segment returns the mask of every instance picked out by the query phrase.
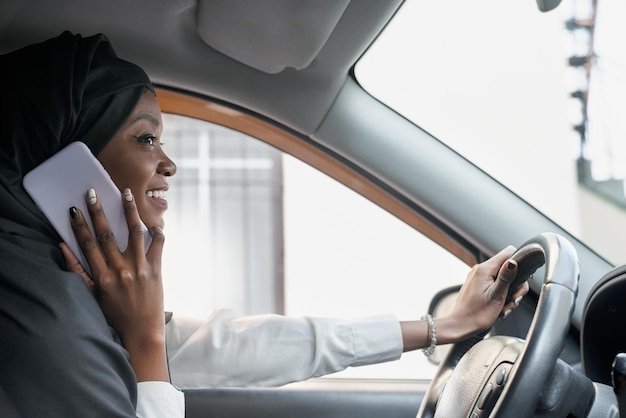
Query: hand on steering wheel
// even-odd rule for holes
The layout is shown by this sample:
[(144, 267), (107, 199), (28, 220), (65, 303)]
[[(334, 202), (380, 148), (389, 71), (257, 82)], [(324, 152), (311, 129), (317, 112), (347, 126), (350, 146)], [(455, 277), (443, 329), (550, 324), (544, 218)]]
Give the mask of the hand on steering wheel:
[(454, 307), (451, 313), (440, 321), (445, 323), (437, 326), (443, 330), (453, 330), (450, 335), (441, 335), (438, 339), (440, 343), (447, 343), (459, 341), (489, 328), (498, 317), (505, 318), (508, 313), (518, 305), (520, 300), (529, 290), (528, 282), (513, 285), (518, 286), (507, 301), (507, 292), (517, 274), (518, 268), (517, 262), (511, 258), (515, 251), (515, 247), (509, 246), (484, 262), (476, 265), (471, 269), (465, 282), (461, 288)]

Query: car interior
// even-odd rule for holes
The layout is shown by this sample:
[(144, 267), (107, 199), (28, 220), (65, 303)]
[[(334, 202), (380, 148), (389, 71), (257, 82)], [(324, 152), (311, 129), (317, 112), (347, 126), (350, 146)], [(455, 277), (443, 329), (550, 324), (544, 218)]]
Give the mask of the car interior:
[[(531, 290), (508, 321), (498, 321), (489, 332), (450, 347), (439, 347), (436, 356), (438, 365), (431, 380), (418, 379), (407, 387), (383, 380), (368, 385), (349, 379), (342, 383), (322, 379), (310, 385), (269, 388), (185, 388), (187, 417), (470, 417), (626, 417), (625, 360), (619, 361), (619, 354), (626, 351), (626, 336), (618, 330), (625, 313), (621, 302), (626, 292), (626, 267), (613, 264), (572, 233), (426, 130), (369, 94), (354, 76), (356, 64), (404, 6), (404, 0), (191, 0), (157, 1), (2, 0), (0, 19), (0, 54), (70, 31), (83, 34), (106, 33), (119, 55), (143, 67), (155, 84), (162, 112), (209, 122), (251, 136), (329, 176), (419, 232), (468, 267), (485, 260), (510, 243), (518, 245), (519, 279), (528, 280)], [(430, 313), (444, 311), (459, 287), (442, 286), (431, 301)], [(284, 304), (273, 291), (254, 288), (253, 293), (270, 301), (265, 305), (283, 314)], [(526, 0), (539, 15), (553, 13), (561, 1)]]

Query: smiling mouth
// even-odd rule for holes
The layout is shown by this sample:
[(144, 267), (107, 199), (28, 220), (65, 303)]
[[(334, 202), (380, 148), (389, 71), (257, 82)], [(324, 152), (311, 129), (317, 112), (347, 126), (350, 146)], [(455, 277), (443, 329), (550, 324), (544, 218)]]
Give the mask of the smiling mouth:
[(146, 192), (147, 197), (151, 198), (164, 199), (165, 197), (165, 191), (163, 190), (151, 190)]

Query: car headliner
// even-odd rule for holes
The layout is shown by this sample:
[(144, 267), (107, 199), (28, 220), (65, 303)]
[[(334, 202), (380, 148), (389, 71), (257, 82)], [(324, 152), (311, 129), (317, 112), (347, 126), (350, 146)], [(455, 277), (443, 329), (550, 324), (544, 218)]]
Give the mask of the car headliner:
[[(168, 1), (126, 0), (90, 1), (4, 0), (0, 28), (0, 52), (7, 52), (20, 46), (44, 40), (67, 30), (85, 35), (103, 32), (109, 37), (119, 55), (143, 67), (155, 83), (192, 91), (236, 104), (245, 104), (246, 109), (265, 115), (307, 136), (319, 126), (349, 74), (351, 67), (370, 44), (401, 4), (401, 0), (372, 1), (354, 0), (342, 9), (335, 0), (272, 0), (278, 7), (267, 8), (267, 2), (251, 1), (206, 1), (186, 0)], [(237, 36), (248, 27), (252, 29), (243, 38), (259, 41), (248, 45), (241, 54), (263, 71), (242, 63), (219, 52), (205, 43), (201, 35), (214, 44), (234, 49), (245, 44), (223, 41)], [(215, 33), (197, 23), (211, 25), (210, 14), (218, 12), (228, 14), (228, 7), (232, 8), (232, 15), (239, 15), (239, 21), (230, 25), (233, 33)], [(268, 73), (269, 55), (277, 70), (298, 61), (296, 51), (306, 50), (313, 61), (303, 69), (286, 68), (275, 74)], [(315, 19), (302, 37), (300, 25), (292, 24), (291, 13), (303, 8), (318, 10), (307, 14)], [(261, 38), (253, 25), (245, 25), (265, 10), (273, 12), (263, 14), (264, 25), (280, 36)], [(279, 48), (276, 38), (288, 39), (287, 47)], [(338, 22), (334, 28), (321, 24), (329, 20)]]

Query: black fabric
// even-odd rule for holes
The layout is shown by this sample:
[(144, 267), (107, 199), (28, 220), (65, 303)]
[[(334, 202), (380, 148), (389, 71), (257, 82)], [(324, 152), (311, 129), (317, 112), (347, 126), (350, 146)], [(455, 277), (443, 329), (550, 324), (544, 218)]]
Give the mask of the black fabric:
[(56, 38), (0, 56), (0, 393), (0, 412), (13, 410), (23, 417), (126, 417), (135, 415), (136, 391), (135, 377), (124, 351), (80, 276), (64, 271), (64, 261), (58, 246), (60, 238), (23, 189), (22, 178), (29, 171), (69, 143), (77, 140), (84, 141), (96, 156), (120, 127), (147, 87), (152, 88), (149, 79), (142, 69), (117, 57), (106, 37), (102, 35), (86, 37), (65, 32)]

